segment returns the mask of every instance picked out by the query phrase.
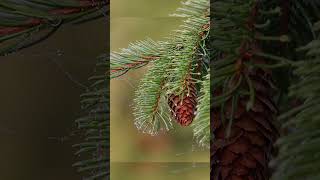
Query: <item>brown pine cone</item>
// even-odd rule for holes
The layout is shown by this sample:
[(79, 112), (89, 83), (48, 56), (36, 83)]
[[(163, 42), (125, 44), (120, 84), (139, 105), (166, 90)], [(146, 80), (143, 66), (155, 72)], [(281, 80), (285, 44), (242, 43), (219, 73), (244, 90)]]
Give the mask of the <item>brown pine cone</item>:
[(192, 81), (191, 77), (188, 77), (186, 81), (186, 88), (184, 92), (183, 93), (182, 100), (179, 95), (170, 94), (168, 99), (168, 103), (172, 113), (172, 115), (180, 125), (185, 126), (187, 126), (191, 124), (195, 116), (196, 107), (197, 103), (197, 96), (195, 83)]
[[(239, 74), (246, 75), (251, 79), (255, 92), (255, 100), (253, 105), (247, 112), (246, 106), (250, 96), (246, 95), (240, 96), (236, 106), (236, 110), (233, 114), (233, 122), (231, 126), (229, 137), (226, 134), (228, 123), (231, 118), (232, 108), (232, 100), (230, 99), (226, 102), (224, 112), (225, 121), (222, 123), (221, 114), (221, 108), (211, 108), (211, 131), (214, 135), (214, 139), (211, 143), (211, 176), (216, 180), (268, 180), (270, 176), (268, 165), (273, 148), (273, 144), (279, 135), (277, 130), (272, 122), (277, 113), (277, 109), (273, 103), (272, 96), (271, 73), (263, 70), (259, 68), (254, 70), (243, 67), (239, 70)], [(245, 79), (239, 87), (242, 90), (249, 90), (249, 87)], [(264, 63), (264, 61), (259, 59), (249, 59), (256, 63)], [(221, 93), (218, 89), (212, 96), (216, 96)]]

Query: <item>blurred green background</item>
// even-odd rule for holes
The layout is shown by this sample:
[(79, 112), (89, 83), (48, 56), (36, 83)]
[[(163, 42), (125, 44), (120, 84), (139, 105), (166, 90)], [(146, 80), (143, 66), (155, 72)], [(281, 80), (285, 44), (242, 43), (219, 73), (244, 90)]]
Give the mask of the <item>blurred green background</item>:
[[(142, 180), (146, 179), (159, 180), (177, 180), (181, 179), (188, 180), (194, 179), (201, 180), (209, 179), (210, 168), (209, 165), (209, 150), (198, 148), (196, 143), (193, 138), (192, 129), (189, 127), (184, 128), (177, 125), (174, 130), (167, 133), (156, 136), (150, 136), (139, 132), (134, 125), (133, 121), (132, 108), (134, 93), (138, 85), (139, 81), (143, 76), (148, 67), (146, 67), (133, 71), (119, 78), (111, 80), (111, 92), (110, 96), (111, 100), (111, 154), (111, 180), (123, 180), (128, 179), (133, 180), (137, 179)], [(169, 17), (168, 14), (173, 13), (180, 6), (181, 0), (136, 0), (134, 1), (126, 0), (111, 1), (111, 51), (119, 51), (119, 48), (126, 48), (129, 43), (149, 37), (155, 40), (162, 40), (181, 25), (183, 20), (182, 18)]]

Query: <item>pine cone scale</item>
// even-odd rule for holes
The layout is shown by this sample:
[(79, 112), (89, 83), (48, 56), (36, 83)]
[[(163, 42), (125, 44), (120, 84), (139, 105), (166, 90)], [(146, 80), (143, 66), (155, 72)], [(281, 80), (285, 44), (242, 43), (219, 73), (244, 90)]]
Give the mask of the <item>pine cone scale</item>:
[(257, 164), (257, 163), (253, 157), (252, 158), (250, 154), (246, 154), (242, 156), (239, 160), (241, 164), (251, 169), (256, 168)]

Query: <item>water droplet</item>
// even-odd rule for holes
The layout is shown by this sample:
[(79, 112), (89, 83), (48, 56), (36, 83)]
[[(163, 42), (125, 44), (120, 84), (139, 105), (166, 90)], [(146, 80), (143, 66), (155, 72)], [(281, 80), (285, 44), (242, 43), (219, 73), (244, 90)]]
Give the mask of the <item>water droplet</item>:
[(192, 162), (192, 167), (195, 168), (196, 166), (196, 162)]
[(62, 56), (63, 55), (63, 51), (59, 49), (56, 51), (57, 56)]

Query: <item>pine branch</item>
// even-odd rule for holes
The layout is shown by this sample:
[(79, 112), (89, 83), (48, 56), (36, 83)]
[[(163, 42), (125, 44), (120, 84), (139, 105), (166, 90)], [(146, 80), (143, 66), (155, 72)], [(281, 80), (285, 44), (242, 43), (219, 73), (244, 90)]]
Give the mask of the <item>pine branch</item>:
[[(169, 57), (172, 57), (169, 65), (167, 71), (168, 77), (168, 81), (166, 85), (168, 89), (168, 94), (181, 94), (184, 90), (186, 88), (185, 83), (186, 79), (190, 76), (197, 76), (201, 72), (197, 72), (197, 68), (202, 65), (202, 57), (206, 51), (206, 50), (201, 49), (205, 47), (205, 43), (206, 39), (201, 37), (201, 33), (207, 30), (202, 27), (208, 27), (208, 23), (209, 19), (204, 18), (202, 19), (191, 19), (195, 22), (189, 21), (185, 22), (191, 24), (186, 25), (184, 30), (178, 31), (174, 36), (175, 42), (174, 40), (175, 47), (171, 47), (171, 51), (166, 52)], [(200, 57), (200, 62), (198, 61)], [(193, 26), (190, 25), (193, 24)]]
[(135, 43), (131, 43), (128, 48), (122, 49), (121, 52), (112, 52), (110, 58), (111, 56), (111, 64), (110, 62), (111, 70), (111, 78), (114, 78), (122, 75), (129, 71), (130, 69), (134, 69), (139, 68), (146, 65), (151, 61), (159, 59), (161, 55), (161, 48), (162, 48), (158, 42), (156, 42), (149, 38), (149, 39), (142, 41), (138, 41)]
[[(275, 87), (273, 80), (273, 73), (278, 66), (289, 67), (293, 62), (284, 57), (286, 54), (277, 55), (285, 50), (285, 45), (279, 47), (275, 45), (288, 43), (290, 39), (287, 34), (279, 34), (279, 24), (279, 14), (275, 9), (277, 9), (277, 3), (266, 1), (250, 1), (242, 0), (238, 1), (228, 0), (217, 0), (212, 3), (212, 26), (210, 34), (210, 48), (212, 52), (211, 61), (212, 65), (211, 92), (213, 92), (211, 112), (211, 155), (211, 176), (214, 179), (248, 179), (265, 180), (269, 179), (270, 175), (268, 164), (274, 149), (273, 144), (279, 135), (277, 128), (274, 123), (275, 118), (278, 112), (278, 108), (274, 102)], [(272, 49), (273, 46), (278, 47), (277, 52)]]
[(109, 125), (109, 98), (109, 88), (108, 71), (109, 67), (107, 54), (100, 57), (96, 67), (95, 75), (88, 79), (93, 82), (87, 91), (81, 95), (81, 108), (84, 115), (75, 121), (79, 130), (81, 131), (84, 136), (82, 142), (73, 146), (79, 150), (74, 155), (83, 157), (82, 159), (72, 165), (77, 168), (78, 172), (81, 172), (86, 179), (108, 179), (109, 177), (108, 166), (109, 168)]
[(194, 134), (195, 137), (201, 146), (209, 148), (210, 142), (210, 106), (207, 105), (210, 104), (210, 74), (209, 72), (206, 76), (204, 81), (202, 81), (201, 90), (201, 97), (200, 95), (198, 99), (199, 104), (197, 106), (197, 111), (196, 116), (192, 125)]
[[(194, 117), (195, 103), (197, 100), (196, 96), (205, 92), (201, 90), (198, 95), (195, 84), (204, 84), (204, 80), (208, 84), (208, 78), (202, 80), (202, 77), (207, 75), (209, 70), (207, 61), (208, 55), (206, 44), (209, 28), (209, 0), (189, 0), (182, 3), (182, 7), (178, 9), (176, 13), (171, 15), (187, 18), (179, 30), (174, 31), (171, 36), (166, 38), (166, 41), (155, 42), (150, 39), (133, 43), (127, 48), (111, 54), (111, 77), (115, 78), (124, 74), (130, 70), (135, 69), (150, 64), (150, 68), (141, 81), (136, 93), (134, 101), (134, 112), (135, 118), (134, 122), (138, 129), (145, 133), (154, 135), (161, 131), (166, 131), (173, 128), (172, 119), (176, 119), (182, 125), (189, 125)], [(203, 100), (199, 107), (204, 114), (210, 112), (204, 112), (209, 105), (209, 102)], [(209, 128), (205, 131), (197, 132), (197, 137), (209, 135)], [(208, 141), (203, 140), (200, 144), (208, 146)], [(209, 124), (208, 116), (203, 122)]]
[(166, 79), (165, 68), (167, 70), (170, 59), (162, 58), (154, 62), (153, 66), (148, 70), (148, 72), (141, 81), (135, 96), (134, 102), (135, 104), (134, 110), (135, 120), (135, 124), (138, 129), (145, 133), (148, 133), (154, 135), (160, 130), (165, 131), (171, 129), (172, 127), (171, 119), (167, 105), (167, 102), (165, 98), (165, 91), (164, 86)]
[(0, 20), (1, 18), (0, 27), (0, 56), (8, 54), (33, 45), (49, 37), (63, 24), (68, 23), (72, 23), (76, 24), (104, 16), (110, 1), (102, 0), (68, 0), (64, 1), (44, 0), (21, 1), (11, 0), (5, 0), (0, 2)]
[(294, 40), (296, 41), (296, 46), (299, 47), (303, 44), (304, 45), (309, 42), (311, 41), (309, 40), (316, 38), (316, 35), (312, 27), (314, 22), (319, 18), (319, 13), (320, 5), (319, 1), (315, 0), (293, 0), (291, 1), (290, 2), (291, 6), (290, 7), (290, 15), (289, 30), (290, 30)]
[(318, 85), (320, 68), (320, 29), (318, 29), (317, 38), (311, 41), (305, 46), (297, 50), (306, 52), (304, 58), (296, 62), (294, 73), (300, 79), (291, 85), (289, 92), (290, 97), (299, 99), (304, 102), (299, 106), (286, 113), (282, 114), (281, 118), (285, 120), (283, 124), (283, 128), (288, 128), (292, 129), (288, 134), (280, 138), (277, 142), (279, 149), (279, 154), (275, 160), (270, 164), (277, 170), (273, 175), (273, 179), (278, 180), (319, 179), (320, 175), (319, 169), (320, 165), (320, 160), (319, 156), (320, 148), (319, 144), (320, 140), (320, 132), (318, 127), (320, 126), (320, 107), (319, 105), (320, 99), (319, 95), (320, 89)]
[[(172, 94), (179, 95), (181, 100), (188, 94), (184, 94), (184, 92), (188, 92), (188, 87), (187, 78), (192, 77), (196, 69), (196, 65), (199, 61), (199, 56), (198, 51), (200, 48), (200, 44), (205, 38), (202, 39), (201, 33), (208, 30), (202, 27), (210, 21), (206, 14), (208, 9), (208, 2), (204, 0), (205, 1), (188, 1), (182, 5), (185, 7), (177, 10), (182, 12), (180, 15), (189, 17), (182, 26), (183, 30), (176, 31), (172, 36), (169, 41), (159, 43), (160, 47), (158, 50), (159, 59), (153, 61), (153, 65), (143, 79), (136, 93), (134, 113), (135, 115), (135, 123), (138, 129), (150, 134), (155, 134), (159, 131), (164, 130), (162, 131), (170, 130), (172, 127), (171, 116), (169, 112), (172, 107), (168, 107), (168, 97)], [(180, 116), (177, 114), (173, 113), (174, 116)]]
[[(119, 52), (111, 52), (111, 76), (112, 78), (120, 76), (126, 73), (131, 69), (135, 69), (143, 66), (154, 60), (157, 60), (161, 57), (169, 57), (168, 53), (173, 53), (171, 50), (175, 48), (179, 50), (181, 45), (184, 44), (183, 38), (190, 37), (189, 35), (194, 36), (195, 34), (201, 32), (195, 32), (195, 28), (200, 28), (204, 25), (208, 23), (209, 19), (208, 15), (209, 5), (206, 0), (202, 0), (198, 2), (194, 0), (190, 0), (183, 3), (183, 7), (178, 9), (176, 14), (172, 14), (172, 16), (187, 17), (188, 18), (181, 27), (181, 29), (174, 32), (171, 36), (166, 38), (169, 41), (162, 41), (156, 42), (149, 38), (143, 41), (139, 41), (130, 44), (128, 48), (123, 49)], [(184, 41), (188, 42), (188, 38)]]

